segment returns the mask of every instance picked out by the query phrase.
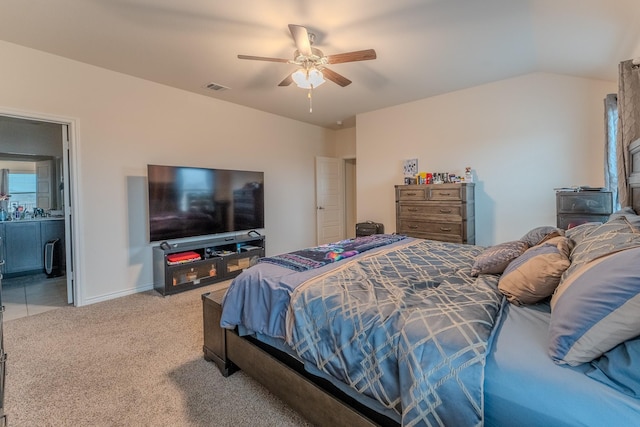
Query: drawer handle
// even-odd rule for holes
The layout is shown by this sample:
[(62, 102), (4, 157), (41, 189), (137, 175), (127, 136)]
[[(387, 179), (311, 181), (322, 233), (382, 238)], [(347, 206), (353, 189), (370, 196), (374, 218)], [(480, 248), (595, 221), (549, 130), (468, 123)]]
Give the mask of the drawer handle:
[(408, 228), (413, 229), (418, 229), (418, 226), (414, 225), (409, 225)]
[(452, 194), (449, 192), (443, 193), (445, 192), (439, 192), (438, 194), (442, 196), (448, 196)]
[(413, 192), (409, 193), (404, 193), (408, 196), (414, 196), (418, 194), (414, 192)]
[(412, 212), (417, 212), (420, 211), (416, 208), (408, 208), (407, 211)]
[(447, 232), (451, 232), (452, 230), (452, 228), (448, 227), (440, 227), (440, 231)]
[(453, 211), (450, 209), (440, 209), (440, 213), (450, 213)]

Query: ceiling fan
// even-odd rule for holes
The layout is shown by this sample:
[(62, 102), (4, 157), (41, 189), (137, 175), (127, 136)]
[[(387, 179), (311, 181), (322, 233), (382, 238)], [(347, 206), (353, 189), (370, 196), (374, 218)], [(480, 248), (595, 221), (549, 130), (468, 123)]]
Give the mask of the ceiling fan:
[(325, 66), (327, 65), (376, 59), (376, 53), (374, 49), (369, 49), (325, 56), (322, 51), (312, 46), (315, 39), (315, 34), (309, 32), (304, 26), (289, 24), (288, 26), (294, 40), (297, 49), (292, 60), (248, 55), (238, 55), (239, 59), (255, 60), (287, 63), (296, 65), (300, 67), (297, 71), (289, 75), (279, 83), (279, 86), (287, 86), (294, 82), (301, 88), (312, 89), (323, 83), (325, 78), (343, 87), (353, 82)]

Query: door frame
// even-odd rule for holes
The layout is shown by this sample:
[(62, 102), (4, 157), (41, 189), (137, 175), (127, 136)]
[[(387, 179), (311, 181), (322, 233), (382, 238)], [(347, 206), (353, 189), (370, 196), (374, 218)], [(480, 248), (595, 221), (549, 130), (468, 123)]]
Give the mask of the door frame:
[(82, 253), (78, 230), (80, 230), (80, 219), (78, 213), (77, 197), (79, 188), (79, 181), (78, 176), (79, 164), (77, 152), (77, 128), (76, 119), (72, 118), (12, 109), (0, 106), (0, 115), (21, 119), (59, 124), (68, 128), (68, 145), (63, 139), (63, 154), (68, 160), (68, 169), (64, 170), (65, 182), (65, 195), (64, 206), (66, 250), (67, 259), (66, 266), (67, 289), (72, 289), (72, 295), (67, 295), (68, 301), (76, 306), (82, 305), (83, 297), (81, 266), (79, 253)]
[[(342, 201), (342, 239), (351, 237), (355, 237), (355, 221), (357, 217), (357, 206), (356, 202), (357, 196), (357, 184), (355, 174), (351, 180), (347, 175), (347, 162), (352, 162), (354, 173), (357, 164), (355, 156), (341, 158), (328, 156), (316, 156), (316, 163), (318, 158), (328, 158), (340, 161), (342, 170), (341, 175), (341, 180), (340, 184)], [(320, 204), (318, 197), (318, 182), (320, 178), (316, 165), (315, 177), (316, 187), (316, 242), (319, 243), (320, 227), (318, 211)], [(353, 225), (353, 230), (348, 230), (346, 226)], [(348, 216), (351, 212), (353, 217), (351, 222)], [(349, 194), (352, 196), (350, 200), (348, 198)]]

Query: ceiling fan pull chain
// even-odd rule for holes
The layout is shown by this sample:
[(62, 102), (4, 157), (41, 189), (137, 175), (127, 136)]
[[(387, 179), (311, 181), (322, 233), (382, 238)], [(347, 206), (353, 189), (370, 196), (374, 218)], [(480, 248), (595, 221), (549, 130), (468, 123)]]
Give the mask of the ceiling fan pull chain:
[(308, 90), (309, 108), (309, 113), (312, 113), (312, 95), (313, 85), (311, 85), (309, 91)]

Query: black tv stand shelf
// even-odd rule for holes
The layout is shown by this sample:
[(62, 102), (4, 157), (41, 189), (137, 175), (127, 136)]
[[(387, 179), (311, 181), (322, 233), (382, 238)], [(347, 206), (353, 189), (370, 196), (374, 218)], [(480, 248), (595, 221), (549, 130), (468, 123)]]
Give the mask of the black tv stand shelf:
[(153, 263), (154, 289), (165, 296), (187, 290), (208, 285), (235, 277), (245, 269), (256, 263), (259, 257), (265, 257), (265, 236), (247, 236), (237, 237), (225, 237), (206, 240), (169, 245), (161, 245), (153, 247)]

